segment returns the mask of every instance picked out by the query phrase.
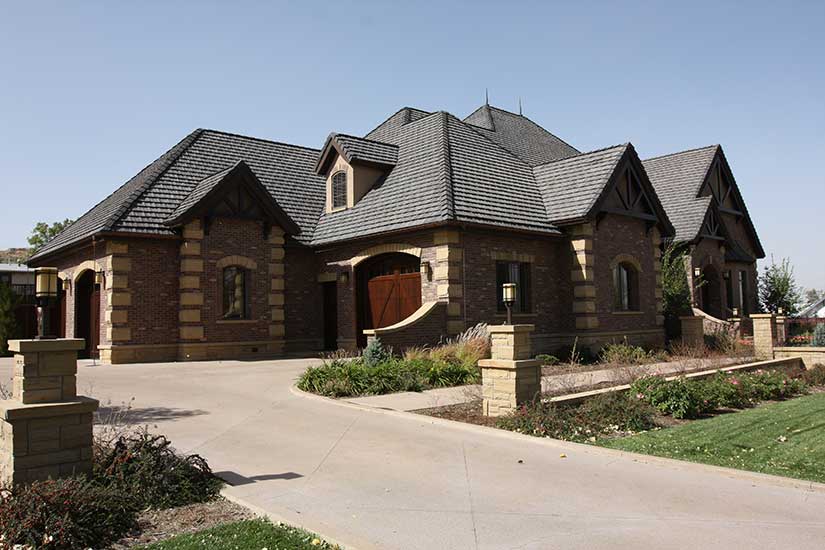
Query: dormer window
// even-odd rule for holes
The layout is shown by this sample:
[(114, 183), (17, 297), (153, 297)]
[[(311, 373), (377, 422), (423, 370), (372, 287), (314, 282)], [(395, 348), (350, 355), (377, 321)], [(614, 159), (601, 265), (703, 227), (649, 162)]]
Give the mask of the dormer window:
[(347, 175), (345, 171), (339, 171), (332, 176), (332, 208), (335, 209), (343, 208), (347, 206)]

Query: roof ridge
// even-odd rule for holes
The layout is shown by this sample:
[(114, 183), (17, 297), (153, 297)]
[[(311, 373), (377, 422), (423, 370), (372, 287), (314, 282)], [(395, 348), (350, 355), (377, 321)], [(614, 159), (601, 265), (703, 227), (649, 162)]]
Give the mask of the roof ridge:
[(361, 141), (365, 141), (382, 145), (396, 147), (396, 148), (400, 147), (396, 144), (389, 143), (353, 135), (339, 132), (332, 132), (332, 135), (337, 136), (341, 136), (359, 140)]
[[(402, 111), (407, 110), (412, 110), (417, 111), (423, 113), (427, 113), (427, 115), (433, 114), (433, 112), (427, 111), (413, 107), (405, 106), (398, 109), (366, 133), (365, 136), (370, 134), (382, 126), (391, 119), (395, 116)], [(404, 124), (405, 125), (415, 121), (409, 121)]]
[(546, 166), (555, 163), (573, 159), (579, 157), (601, 152), (611, 149), (621, 147), (625, 147), (632, 144), (629, 142), (623, 142), (625, 143), (616, 144), (598, 149), (592, 150), (593, 151), (580, 152), (576, 154), (561, 158), (548, 161), (548, 162), (533, 166), (532, 168), (534, 169)]
[(439, 111), (442, 115), (443, 133), (444, 142), (443, 147), (445, 157), (444, 162), (445, 194), (444, 200), (448, 218), (455, 219), (455, 199), (453, 186), (452, 165), (452, 158), (450, 142), (449, 121), (450, 114), (445, 111)]
[(514, 117), (521, 118), (527, 121), (561, 142), (571, 148), (578, 151), (578, 149), (566, 141), (525, 115), (521, 113), (517, 113), (491, 105), (487, 104), (475, 110), (472, 114), (485, 106), (490, 109), (513, 116)]
[(183, 146), (172, 155), (156, 173), (152, 174), (136, 189), (131, 193), (105, 221), (101, 229), (105, 231), (110, 231), (123, 215), (133, 208), (136, 202), (148, 189), (152, 187), (165, 172), (180, 159), (183, 154), (190, 149), (193, 144), (203, 135), (204, 129), (196, 129), (174, 147), (171, 149), (173, 150), (183, 143)]
[(645, 162), (652, 160), (656, 160), (671, 156), (694, 152), (706, 149), (720, 147), (720, 144), (711, 144), (713, 145), (708, 145), (670, 153), (665, 154), (647, 158), (642, 160)]
[(317, 152), (321, 150), (316, 148), (279, 141), (231, 132), (207, 128), (205, 128), (200, 130), (205, 133), (206, 132), (247, 139), (271, 144), (280, 145)]

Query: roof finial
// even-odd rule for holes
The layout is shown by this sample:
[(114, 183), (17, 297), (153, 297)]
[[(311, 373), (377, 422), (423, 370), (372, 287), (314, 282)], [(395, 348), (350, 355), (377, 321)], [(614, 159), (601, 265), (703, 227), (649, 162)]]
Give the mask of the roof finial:
[(519, 114), (521, 116), (523, 116), (522, 109), (522, 102), (520, 97), (518, 98)]
[(488, 88), (485, 88), (485, 105), (488, 106), (489, 106), (489, 99)]

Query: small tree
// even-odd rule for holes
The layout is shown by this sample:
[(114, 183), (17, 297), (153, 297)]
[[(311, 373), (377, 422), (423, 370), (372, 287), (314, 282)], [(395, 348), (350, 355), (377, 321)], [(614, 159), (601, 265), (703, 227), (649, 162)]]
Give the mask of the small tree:
[(787, 258), (783, 258), (780, 263), (776, 263), (771, 256), (771, 264), (764, 267), (763, 273), (758, 282), (759, 299), (762, 310), (776, 314), (781, 307), (785, 315), (793, 315), (797, 313), (802, 300), (800, 290), (796, 283), (792, 266)]
[(17, 328), (17, 324), (15, 314), (15, 309), (20, 299), (12, 291), (9, 285), (0, 282), (0, 356), (8, 355), (8, 340), (12, 339), (16, 336)]
[(666, 247), (662, 256), (662, 294), (665, 317), (677, 317), (691, 313), (690, 283), (687, 276), (686, 265), (687, 255), (684, 248), (670, 242)]
[(30, 246), (30, 254), (34, 254), (39, 249), (54, 238), (59, 233), (74, 221), (70, 219), (64, 219), (62, 222), (58, 221), (50, 225), (45, 222), (39, 222), (36, 224), (27, 240)]
[(805, 291), (804, 300), (804, 305), (810, 305), (825, 297), (825, 291), (822, 291), (812, 288)]

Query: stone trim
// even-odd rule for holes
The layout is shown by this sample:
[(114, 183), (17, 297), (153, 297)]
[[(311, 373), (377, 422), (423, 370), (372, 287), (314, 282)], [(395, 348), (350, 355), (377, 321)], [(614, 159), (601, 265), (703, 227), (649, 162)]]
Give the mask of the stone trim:
[(435, 264), (432, 270), (432, 278), (436, 288), (436, 296), (439, 301), (447, 303), (447, 311), (446, 332), (450, 335), (456, 335), (464, 331), (466, 327), (464, 316), (464, 305), (463, 268), (464, 256), (460, 233), (454, 230), (436, 231), (433, 236), (433, 243), (435, 247)]
[(627, 263), (634, 267), (637, 272), (642, 273), (643, 271), (640, 261), (636, 257), (629, 254), (622, 253), (615, 256), (611, 261), (609, 265), (609, 269), (611, 274), (619, 263)]
[(284, 274), (285, 240), (283, 231), (278, 228), (272, 228), (267, 242), (271, 245), (269, 269), (270, 285), (268, 299), (268, 305), (270, 309), (270, 323), (268, 327), (268, 334), (277, 344), (278, 352), (284, 351), (285, 327), (284, 321), (285, 317), (284, 307), (285, 303), (285, 279)]
[(593, 252), (594, 246), (593, 242), (594, 228), (591, 223), (577, 225), (569, 228), (570, 240), (570, 249), (573, 256), (573, 262), (574, 266), (570, 274), (573, 285), (573, 298), (572, 310), (575, 320), (575, 326), (577, 330), (592, 330), (598, 328), (599, 322), (597, 315), (595, 276), (595, 256)]
[(374, 329), (366, 329), (362, 332), (368, 336), (375, 336), (379, 337), (383, 335), (398, 332), (409, 328), (417, 324), (427, 318), (438, 307), (443, 305), (443, 302), (435, 301), (425, 303), (411, 315), (395, 324), (385, 327)]
[(216, 267), (219, 270), (232, 266), (239, 266), (251, 270), (257, 269), (257, 263), (253, 260), (247, 257), (238, 255), (229, 255), (217, 260)]
[(377, 245), (363, 250), (351, 258), (346, 264), (353, 268), (368, 258), (382, 254), (389, 253), (403, 253), (421, 258), (421, 248), (407, 244), (399, 243), (389, 243), (387, 244)]
[[(179, 307), (179, 340), (204, 340), (204, 331), (202, 314), (203, 296), (202, 290), (205, 262), (202, 253), (203, 249), (202, 242), (204, 235), (200, 220), (195, 219), (184, 225), (183, 230), (184, 241), (180, 244)], [(117, 358), (111, 350), (108, 355), (113, 362)]]

